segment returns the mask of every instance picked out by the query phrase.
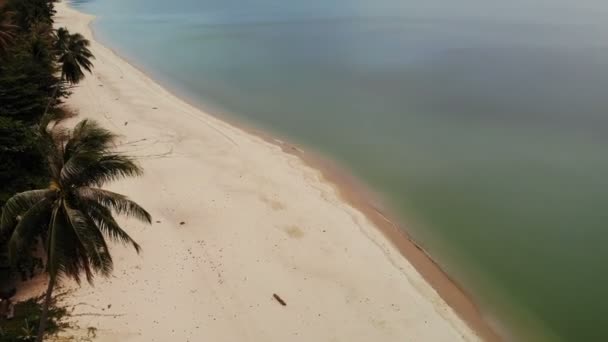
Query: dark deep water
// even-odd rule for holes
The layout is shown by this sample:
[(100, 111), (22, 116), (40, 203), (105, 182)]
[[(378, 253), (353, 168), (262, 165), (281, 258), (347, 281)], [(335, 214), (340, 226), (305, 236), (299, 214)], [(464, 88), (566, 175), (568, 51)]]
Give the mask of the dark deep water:
[(507, 3), (493, 0), (311, 0), (307, 1), (263, 0), (92, 0), (75, 2), (80, 9), (100, 16), (94, 27), (102, 40), (196, 103), (212, 107), (337, 159), (386, 197), (394, 212), (400, 213), (411, 234), (473, 295), (490, 317), (495, 317), (521, 341), (608, 341), (608, 272), (608, 3), (604, 1), (516, 0)]

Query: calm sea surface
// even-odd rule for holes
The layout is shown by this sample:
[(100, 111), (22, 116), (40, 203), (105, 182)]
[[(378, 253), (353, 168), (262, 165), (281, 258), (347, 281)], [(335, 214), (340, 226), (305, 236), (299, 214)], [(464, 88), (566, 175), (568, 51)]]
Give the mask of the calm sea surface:
[(94, 26), (100, 39), (185, 96), (208, 108), (214, 108), (340, 161), (385, 197), (393, 211), (401, 215), (411, 234), (473, 295), (491, 319), (496, 319), (521, 341), (608, 341), (608, 113), (608, 2), (597, 0), (313, 0), (301, 1), (279, 0), (94, 0), (74, 2), (80, 9), (100, 16)]

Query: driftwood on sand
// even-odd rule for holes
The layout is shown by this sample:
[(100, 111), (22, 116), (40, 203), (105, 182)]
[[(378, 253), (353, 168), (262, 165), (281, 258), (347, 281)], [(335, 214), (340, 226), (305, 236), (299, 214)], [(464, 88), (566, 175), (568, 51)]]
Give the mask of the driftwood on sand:
[(274, 299), (278, 301), (281, 305), (286, 306), (286, 302), (280, 297), (275, 293), (276, 294), (273, 294)]

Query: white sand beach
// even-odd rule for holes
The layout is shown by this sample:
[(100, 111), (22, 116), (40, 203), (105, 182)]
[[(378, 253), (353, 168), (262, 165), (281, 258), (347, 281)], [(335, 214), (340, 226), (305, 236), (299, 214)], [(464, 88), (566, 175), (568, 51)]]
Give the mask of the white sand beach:
[[(119, 150), (138, 157), (145, 170), (143, 177), (113, 184), (112, 189), (128, 195), (152, 213), (154, 225), (146, 226), (134, 221), (122, 221), (126, 229), (142, 246), (143, 252), (138, 256), (132, 248), (115, 246), (112, 250), (116, 266), (110, 279), (96, 278), (94, 287), (68, 283), (64, 287), (72, 290), (63, 303), (73, 310), (70, 321), (74, 327), (64, 332), (61, 337), (84, 336), (94, 327), (97, 341), (278, 341), (383, 341), (475, 341), (480, 339), (399, 251), (365, 215), (342, 198), (334, 185), (296, 156), (282, 151), (281, 147), (209, 115), (179, 99), (95, 40), (89, 27), (92, 18), (59, 2), (56, 23), (91, 40), (95, 69), (73, 92), (66, 105), (79, 112), (79, 119), (92, 118), (123, 137)], [(281, 305), (272, 294), (284, 299), (286, 306)]]

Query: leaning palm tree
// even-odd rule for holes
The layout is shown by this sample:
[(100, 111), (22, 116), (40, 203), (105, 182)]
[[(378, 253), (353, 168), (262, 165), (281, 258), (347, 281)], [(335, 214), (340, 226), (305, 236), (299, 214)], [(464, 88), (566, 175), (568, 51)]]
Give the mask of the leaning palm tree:
[(90, 42), (78, 33), (72, 34), (65, 28), (59, 28), (56, 32), (56, 38), (54, 46), (54, 50), (58, 57), (61, 69), (61, 79), (72, 85), (76, 84), (84, 78), (84, 74), (83, 69), (90, 73), (93, 65), (90, 60), (95, 58), (89, 49)]
[[(66, 82), (71, 85), (78, 84), (85, 76), (83, 69), (91, 73), (93, 65), (91, 61), (94, 57), (89, 48), (90, 42), (78, 33), (72, 34), (65, 28), (60, 28), (56, 30), (55, 39), (53, 46), (53, 51), (57, 57), (57, 60), (61, 71), (60, 82)], [(55, 102), (59, 85), (57, 85), (53, 91), (52, 95), (43, 114), (45, 116), (53, 103)]]
[(116, 135), (102, 128), (95, 121), (83, 120), (70, 131), (61, 128), (54, 122), (44, 119), (41, 131), (44, 152), (47, 157), (51, 181), (48, 188), (19, 193), (7, 201), (2, 211), (0, 222), (0, 233), (10, 234), (9, 253), (11, 259), (16, 260), (18, 253), (38, 238), (42, 239), (46, 256), (46, 270), (49, 280), (39, 328), (37, 341), (42, 341), (53, 290), (58, 280), (69, 277), (79, 283), (83, 274), (91, 284), (95, 273), (108, 277), (114, 267), (106, 241), (108, 239), (132, 245), (139, 254), (140, 246), (122, 229), (113, 216), (120, 213), (151, 224), (151, 216), (140, 206), (123, 195), (101, 189), (105, 183), (125, 177), (141, 175), (143, 170), (132, 159), (121, 154), (112, 152)]

